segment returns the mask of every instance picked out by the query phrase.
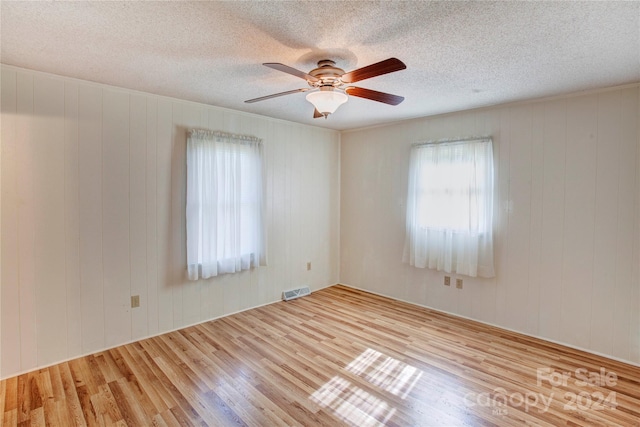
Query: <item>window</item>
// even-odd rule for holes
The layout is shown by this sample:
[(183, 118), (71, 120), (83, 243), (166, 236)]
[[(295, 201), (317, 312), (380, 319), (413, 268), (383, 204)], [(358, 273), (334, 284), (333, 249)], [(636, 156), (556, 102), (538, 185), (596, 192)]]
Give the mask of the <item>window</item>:
[(188, 135), (187, 146), (187, 197), (186, 214), (187, 236), (187, 270), (190, 279), (206, 278), (225, 273), (231, 273), (266, 264), (264, 223), (263, 174), (263, 148), (261, 140), (251, 137), (193, 129)]
[(414, 144), (411, 150), (407, 204), (405, 249), (403, 260), (413, 266), (472, 276), (494, 277), (492, 228), (493, 218), (493, 159), (491, 138), (478, 139), (432, 143)]

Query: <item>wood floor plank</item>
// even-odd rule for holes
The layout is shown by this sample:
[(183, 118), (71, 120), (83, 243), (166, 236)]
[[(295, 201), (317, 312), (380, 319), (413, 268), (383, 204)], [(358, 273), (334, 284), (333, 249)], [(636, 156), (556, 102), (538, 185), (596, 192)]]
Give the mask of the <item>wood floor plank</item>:
[(44, 408), (40, 406), (31, 411), (30, 410), (30, 415), (29, 422), (31, 426), (38, 427), (45, 427), (46, 425), (45, 419)]
[(71, 426), (84, 427), (87, 425), (87, 421), (83, 415), (81, 406), (68, 363), (63, 363), (58, 365), (64, 396), (63, 400), (60, 401), (66, 406), (68, 415), (69, 425)]
[(17, 423), (27, 423), (30, 418), (30, 411), (39, 407), (37, 401), (32, 403), (32, 396), (30, 384), (30, 380), (33, 376), (33, 373), (20, 375), (18, 378), (17, 395), (18, 404), (17, 413)]
[(8, 411), (6, 409), (7, 389), (8, 383), (7, 381), (4, 381), (0, 382), (0, 425), (4, 425), (4, 413)]
[(90, 398), (92, 405), (95, 409), (98, 422), (102, 425), (109, 425), (116, 424), (123, 421), (123, 416), (112, 392), (107, 383), (98, 386), (98, 392)]
[(0, 422), (3, 427), (40, 425), (55, 426), (328, 426), (522, 426), (640, 426), (640, 368), (545, 341), (338, 285), (296, 300), (268, 305), (105, 351), (0, 381)]

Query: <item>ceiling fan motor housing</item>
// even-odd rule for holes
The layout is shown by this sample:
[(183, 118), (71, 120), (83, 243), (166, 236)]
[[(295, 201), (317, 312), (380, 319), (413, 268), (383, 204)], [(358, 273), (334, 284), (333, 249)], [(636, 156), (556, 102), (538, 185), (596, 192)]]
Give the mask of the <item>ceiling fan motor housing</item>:
[(335, 62), (331, 60), (326, 59), (318, 61), (318, 68), (311, 70), (308, 74), (319, 79), (319, 81), (313, 82), (308, 82), (310, 86), (318, 88), (327, 86), (338, 87), (344, 85), (340, 78), (345, 72), (341, 69), (335, 66)]

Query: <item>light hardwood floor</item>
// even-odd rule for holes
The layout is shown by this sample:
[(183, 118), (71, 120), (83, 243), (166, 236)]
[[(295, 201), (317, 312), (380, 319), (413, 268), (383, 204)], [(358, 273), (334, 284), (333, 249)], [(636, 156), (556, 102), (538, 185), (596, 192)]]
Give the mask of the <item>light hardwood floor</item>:
[[(15, 377), (0, 382), (1, 426), (32, 425), (63, 426), (81, 425), (158, 426), (296, 425), (315, 426), (351, 425), (360, 427), (378, 425), (402, 426), (487, 425), (640, 425), (640, 368), (557, 345), (341, 286), (334, 286), (297, 300), (272, 304)], [(581, 383), (587, 377), (599, 386)]]

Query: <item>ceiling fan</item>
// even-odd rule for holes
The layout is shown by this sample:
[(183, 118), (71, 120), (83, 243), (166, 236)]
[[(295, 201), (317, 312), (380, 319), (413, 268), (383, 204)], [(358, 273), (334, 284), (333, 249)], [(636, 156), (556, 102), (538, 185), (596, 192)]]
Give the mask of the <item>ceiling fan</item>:
[(248, 100), (244, 103), (252, 103), (290, 94), (302, 92), (310, 92), (305, 98), (315, 106), (314, 118), (325, 117), (335, 112), (337, 108), (348, 100), (348, 95), (369, 99), (391, 105), (397, 105), (403, 101), (404, 97), (353, 86), (346, 86), (348, 84), (385, 74), (406, 69), (406, 65), (401, 61), (395, 58), (390, 58), (346, 73), (341, 69), (336, 67), (335, 62), (327, 59), (321, 60), (317, 63), (318, 67), (306, 73), (280, 63), (264, 63), (263, 65), (276, 70), (281, 71), (306, 80), (309, 86), (308, 88), (301, 88)]

